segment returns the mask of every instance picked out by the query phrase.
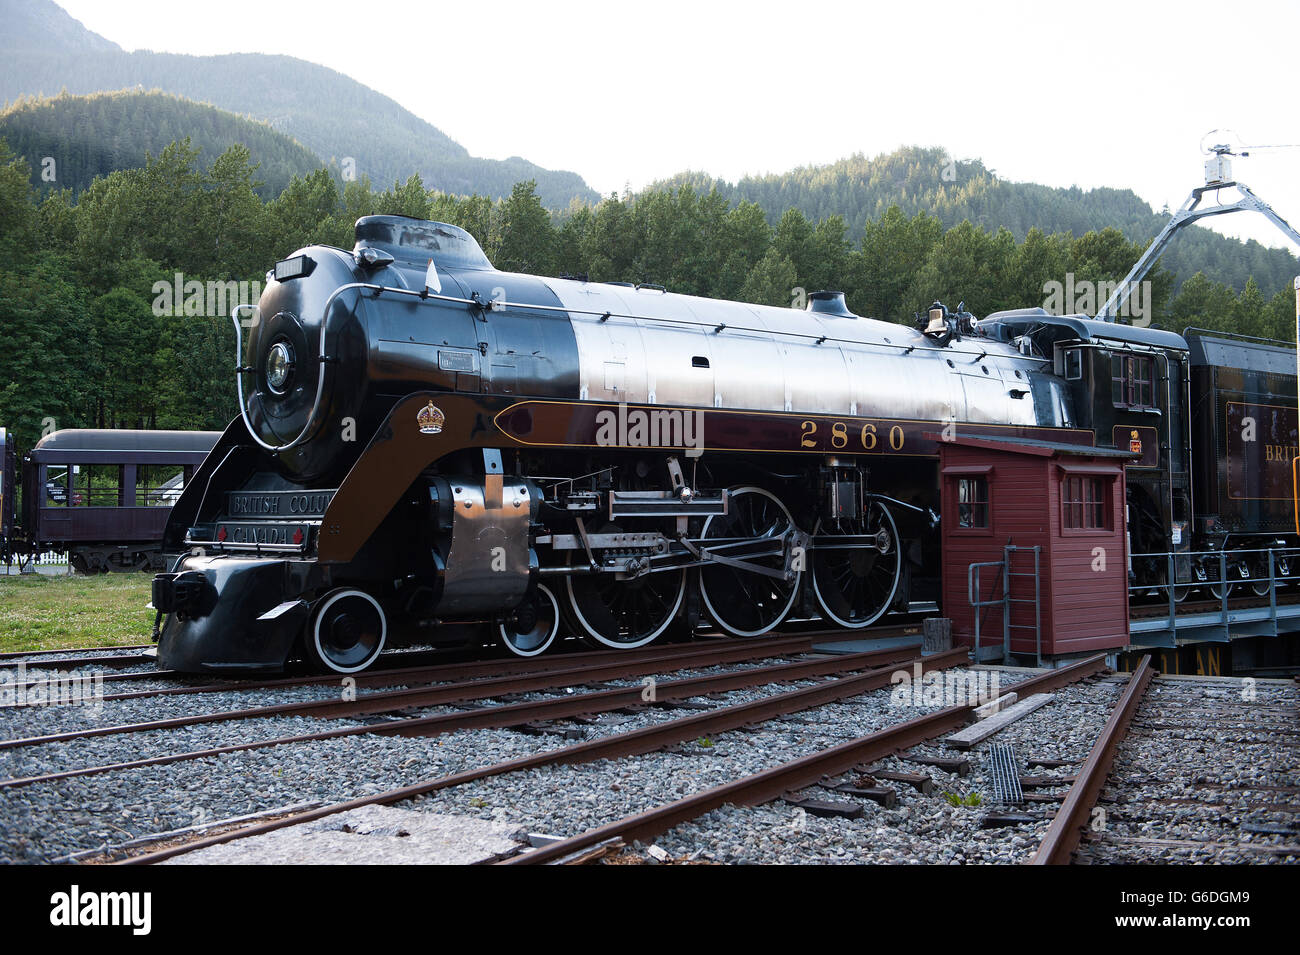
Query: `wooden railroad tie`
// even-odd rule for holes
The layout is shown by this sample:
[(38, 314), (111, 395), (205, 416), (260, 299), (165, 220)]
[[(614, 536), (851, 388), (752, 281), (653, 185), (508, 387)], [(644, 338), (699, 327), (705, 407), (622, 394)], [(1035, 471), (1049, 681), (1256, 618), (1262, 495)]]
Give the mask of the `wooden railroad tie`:
[(871, 773), (876, 779), (906, 784), (926, 795), (933, 794), (936, 789), (932, 780), (928, 775), (920, 773), (913, 773), (875, 770)]
[(830, 800), (817, 798), (792, 796), (788, 795), (784, 800), (790, 805), (803, 810), (810, 815), (827, 818), (838, 818), (857, 819), (862, 817), (864, 813), (864, 806), (860, 803), (841, 800)]
[(1050, 702), (1054, 698), (1052, 694), (1043, 693), (1030, 696), (997, 713), (949, 736), (945, 741), (950, 746), (960, 749), (968, 749), (981, 742), (1007, 726)]
[(970, 763), (966, 757), (932, 756), (906, 756), (907, 761), (923, 765), (931, 766), (963, 778), (970, 773)]
[(897, 793), (893, 788), (871, 785), (863, 785), (843, 784), (833, 787), (834, 791), (858, 798), (871, 800), (886, 808), (894, 808), (897, 803)]

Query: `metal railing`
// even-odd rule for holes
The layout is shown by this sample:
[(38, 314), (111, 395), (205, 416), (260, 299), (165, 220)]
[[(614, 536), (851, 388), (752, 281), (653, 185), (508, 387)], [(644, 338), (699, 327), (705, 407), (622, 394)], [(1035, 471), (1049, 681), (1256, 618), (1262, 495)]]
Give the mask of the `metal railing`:
[[(1016, 629), (1033, 629), (1037, 665), (1042, 667), (1041, 624), (1041, 546), (1026, 547), (1006, 545), (1002, 561), (979, 562), (968, 565), (968, 600), (975, 612), (973, 661), (980, 662), (982, 610), (993, 606), (1002, 607), (1003, 662), (1009, 664), (1013, 662), (1011, 647), (1011, 630)], [(984, 599), (981, 575), (983, 568), (999, 568), (999, 576), (994, 585), (995, 593), (998, 583), (1002, 585), (1002, 595)], [(1034, 625), (1012, 623), (1014, 604), (1032, 604), (1034, 608)], [(1034, 594), (1032, 599), (1013, 596), (1015, 578), (1033, 578)], [(1033, 553), (1034, 568), (1032, 572), (1013, 570), (1014, 558), (1018, 552)]]
[[(1146, 553), (1132, 555), (1132, 562), (1152, 561), (1164, 564), (1164, 580), (1129, 585), (1130, 607), (1135, 596), (1163, 592), (1166, 610), (1165, 618), (1130, 618), (1130, 634), (1166, 632), (1171, 636), (1181, 630), (1219, 630), (1223, 640), (1232, 639), (1232, 625), (1253, 625), (1242, 630), (1263, 628), (1261, 632), (1277, 635), (1277, 621), (1300, 616), (1300, 604), (1289, 604), (1279, 608), (1278, 589), (1292, 582), (1300, 582), (1300, 548), (1290, 547)], [(1203, 608), (1179, 610), (1190, 590), (1203, 587), (1218, 604), (1217, 611), (1207, 613)], [(1267, 598), (1267, 607), (1231, 608), (1228, 599), (1237, 586), (1248, 587), (1258, 599)]]

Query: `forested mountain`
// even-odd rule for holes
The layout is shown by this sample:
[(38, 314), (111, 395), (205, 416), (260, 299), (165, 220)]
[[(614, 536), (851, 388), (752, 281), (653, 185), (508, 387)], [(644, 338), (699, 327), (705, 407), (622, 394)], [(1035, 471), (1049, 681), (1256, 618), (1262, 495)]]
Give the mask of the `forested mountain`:
[[(662, 284), (676, 292), (798, 308), (815, 289), (842, 289), (854, 313), (906, 324), (933, 301), (963, 302), (978, 316), (1007, 308), (1049, 304), (1052, 285), (1090, 286), (1122, 279), (1164, 220), (1130, 191), (1062, 189), (1002, 181), (979, 162), (951, 163), (941, 150), (915, 148), (727, 184), (693, 173), (634, 195), (597, 199), (573, 173), (549, 173), (521, 160), (487, 164), (386, 98), (333, 71), (291, 58), (254, 55), (203, 57), (123, 53), (44, 0), (0, 0), (0, 83), (6, 96), (43, 89), (161, 88), (18, 103), (0, 115), (0, 395), (0, 420), (29, 448), (50, 417), (60, 426), (223, 428), (234, 415), (234, 333), (224, 285), (255, 302), (268, 267), (296, 249), (316, 242), (350, 248), (356, 218), (378, 212), (453, 222), (471, 231), (500, 270)], [(1195, 228), (1180, 235), (1151, 276), (1144, 319), (1175, 330), (1194, 325), (1294, 341), (1294, 256)], [(53, 184), (40, 177), (46, 154), (57, 160)], [(1096, 309), (1076, 302), (1064, 303), (1066, 311)], [(355, 158), (354, 178), (339, 161)]]
[(0, 114), (0, 136), (31, 164), (33, 185), (43, 193), (67, 188), (79, 195), (96, 176), (106, 176), (113, 171), (144, 166), (146, 154), (157, 156), (172, 142), (188, 138), (209, 164), (234, 143), (244, 143), (258, 167), (256, 177), (262, 184), (256, 191), (266, 200), (278, 195), (295, 175), (305, 175), (324, 165), (320, 159), (294, 140), (263, 123), (161, 92), (122, 91), (79, 96), (64, 94), (47, 99), (23, 98)]
[(140, 51), (129, 53), (83, 27), (50, 0), (0, 0), (0, 100), (11, 101), (22, 95), (54, 95), (63, 90), (76, 94), (132, 88), (164, 91), (264, 121), (299, 142), (327, 162), (355, 161), (355, 172), (378, 184), (390, 184), (416, 173), (431, 187), (459, 194), (509, 195), (514, 182), (536, 180), (539, 194), (548, 206), (562, 208), (574, 197), (595, 201), (598, 197), (575, 172), (545, 170), (521, 158), (493, 160), (471, 157), (466, 149), (393, 100), (333, 70), (292, 57), (255, 54), (196, 56)]
[[(1066, 231), (1076, 236), (1107, 228), (1119, 228), (1130, 240), (1144, 243), (1154, 237), (1168, 220), (1168, 214), (1155, 212), (1131, 190), (1058, 188), (999, 179), (979, 161), (953, 162), (942, 149), (910, 147), (869, 159), (860, 154), (826, 166), (804, 167), (780, 174), (746, 178), (732, 184), (697, 173), (682, 173), (660, 186), (690, 185), (698, 191), (714, 188), (732, 203), (743, 200), (758, 203), (773, 225), (791, 207), (814, 219), (843, 215), (852, 238), (860, 237), (869, 220), (876, 220), (893, 205), (909, 217), (922, 211), (935, 216), (947, 228), (966, 220), (990, 231), (1005, 227), (1020, 241), (1035, 227), (1048, 234)], [(1162, 264), (1181, 281), (1198, 272), (1241, 291), (1251, 276), (1264, 288), (1278, 288), (1293, 279), (1300, 265), (1293, 254), (1252, 241), (1244, 243), (1198, 227), (1183, 230), (1162, 258)]]

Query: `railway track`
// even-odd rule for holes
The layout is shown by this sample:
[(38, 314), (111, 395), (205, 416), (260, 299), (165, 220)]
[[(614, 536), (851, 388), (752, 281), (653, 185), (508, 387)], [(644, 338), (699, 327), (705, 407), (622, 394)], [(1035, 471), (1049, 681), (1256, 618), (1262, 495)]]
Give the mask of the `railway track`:
[[(1054, 818), (1032, 862), (1037, 865), (1169, 862), (1171, 853), (1187, 862), (1221, 862), (1300, 859), (1300, 710), (1285, 705), (1285, 688), (1233, 680), (1218, 681), (1157, 678), (1148, 655), (1135, 670)], [(1280, 774), (1290, 785), (1271, 784)], [(1229, 781), (1213, 778), (1227, 770)]]
[(1129, 678), (1128, 683), (1053, 820), (1032, 862), (1036, 865), (1055, 864), (1069, 864), (1083, 834), (1091, 821), (1096, 804), (1114, 760), (1116, 749), (1122, 741), (1154, 675), (1150, 656), (1145, 656)]
[[(721, 667), (725, 670), (658, 682), (652, 707), (670, 707), (694, 700), (689, 713), (626, 732), (615, 731), (595, 739), (426, 779), (416, 784), (225, 829), (215, 836), (186, 841), (139, 857), (144, 862), (160, 861), (196, 849), (217, 845), (366, 806), (399, 804), (477, 781), (564, 764), (621, 759), (762, 724), (887, 687), (901, 670), (945, 668), (966, 663), (964, 648), (920, 660), (914, 646), (835, 656), (809, 654), (812, 642), (826, 639), (821, 635), (803, 635), (782, 640), (719, 641), (723, 646), (677, 648), (674, 653), (641, 652), (639, 664), (661, 674), (675, 669)], [(198, 760), (216, 760), (242, 752), (355, 736), (428, 736), (482, 728), (520, 728), (541, 722), (583, 721), (646, 706), (642, 684), (590, 689), (578, 680), (609, 679), (609, 654), (591, 654), (593, 666), (545, 670), (535, 661), (504, 661), (530, 670), (512, 678), (495, 675), (411, 690), (440, 693), (472, 703), (495, 702), (445, 713), (418, 715), (386, 708), (411, 700), (409, 695), (364, 694), (357, 697), (366, 712), (383, 714), (382, 721), (83, 767), (0, 780), (0, 795), (25, 788), (58, 786), (79, 778), (104, 776)], [(968, 722), (972, 706), (954, 706), (824, 750), (660, 808), (646, 820), (624, 820), (627, 839), (638, 839), (648, 823), (678, 825), (723, 803), (754, 804), (803, 788), (941, 735)], [(530, 864), (569, 855), (581, 858), (623, 836), (599, 830), (562, 840), (564, 847), (525, 853)], [(1096, 675), (1105, 668), (1100, 655), (1069, 668), (1032, 677), (1017, 686), (1021, 694), (1050, 689)], [(776, 690), (761, 698), (696, 709), (720, 693), (761, 687)], [(320, 702), (320, 715), (367, 715)], [(549, 692), (543, 699), (513, 700), (531, 688)], [(796, 658), (785, 662), (766, 662), (780, 652)], [(639, 668), (631, 667), (624, 678), (634, 680)], [(794, 681), (813, 684), (781, 688)]]
[[(968, 654), (964, 647), (923, 658), (914, 656), (915, 648), (904, 651), (875, 651), (877, 667), (864, 660), (849, 664), (861, 673), (837, 674), (808, 686), (780, 690), (756, 700), (725, 705), (632, 730), (428, 780), (409, 786), (284, 816), (267, 822), (124, 860), (138, 864), (158, 862), (188, 852), (274, 831), (281, 828), (372, 805), (390, 805), (481, 779), (557, 765), (616, 759), (648, 752), (670, 745), (750, 725), (885, 688), (902, 667), (920, 666), (927, 672), (963, 664)], [(783, 682), (814, 672), (803, 663), (745, 671), (742, 680), (735, 674), (727, 674), (734, 689), (746, 689), (769, 684), (777, 677)], [(597, 713), (587, 702), (580, 702), (577, 708)], [(726, 685), (715, 679), (709, 685)]]
[[(802, 636), (819, 638), (825, 642), (861, 639), (867, 636), (920, 635), (922, 613), (900, 614), (894, 623), (864, 631), (847, 631), (842, 628), (827, 628), (818, 620), (790, 621), (786, 626), (757, 638), (736, 638), (714, 631), (700, 631), (693, 640), (682, 644), (658, 643), (634, 650), (612, 649), (588, 650), (576, 639), (555, 647), (540, 657), (522, 658), (505, 653), (496, 645), (386, 651), (368, 670), (351, 676), (360, 685), (372, 685), (385, 674), (405, 670), (459, 668), (450, 672), (523, 672), (531, 667), (560, 668), (565, 660), (581, 661), (603, 657), (630, 659), (649, 653), (663, 652), (665, 648), (723, 641), (735, 645), (758, 644), (769, 640)], [(156, 668), (126, 673), (104, 673), (103, 684), (149, 681), (179, 681), (179, 686), (142, 691), (141, 696), (316, 685), (339, 683), (341, 674), (269, 675), (263, 678), (192, 674)], [(0, 671), (21, 663), (28, 670), (54, 669), (73, 670), (103, 666), (115, 670), (133, 666), (155, 666), (154, 645), (127, 645), (97, 648), (93, 647), (52, 650), (12, 651), (0, 654)], [(32, 680), (20, 685), (33, 685), (40, 681)]]
[[(634, 650), (611, 649), (561, 652), (534, 658), (501, 656), (484, 659), (460, 659), (460, 654), (439, 661), (414, 665), (399, 665), (427, 659), (432, 653), (417, 651), (385, 658), (385, 663), (349, 677), (354, 687), (395, 686), (494, 675), (535, 673), (590, 665), (603, 661), (637, 661), (676, 652), (690, 653), (712, 647), (774, 649), (794, 643), (802, 645), (818, 641), (830, 643), (861, 638), (839, 629), (779, 631), (759, 638), (743, 639), (707, 635), (685, 644), (657, 644)], [(194, 696), (220, 692), (262, 691), (314, 686), (339, 686), (344, 678), (338, 674), (293, 676), (262, 679), (221, 680), (195, 683), (193, 675), (162, 670), (103, 676), (102, 683), (182, 680), (178, 685), (104, 694), (103, 702), (169, 696)], [(919, 628), (903, 624), (873, 629), (872, 636), (879, 638), (911, 636)], [(16, 686), (33, 687), (41, 682), (33, 680)]]
[[(539, 720), (554, 720), (608, 712), (645, 702), (645, 686), (638, 684), (628, 687), (569, 694), (532, 701), (505, 703), (428, 716), (395, 717), (380, 723), (366, 723), (334, 729), (149, 758), (0, 781), (1, 790), (97, 774), (213, 757), (244, 751), (365, 734), (413, 736), (432, 736), (466, 729), (520, 726)], [(704, 694), (752, 688), (775, 682), (810, 679), (886, 665), (892, 673), (902, 661), (915, 659), (916, 646), (854, 654), (811, 658), (654, 684), (653, 701), (665, 703)], [(475, 688), (476, 701), (514, 695), (524, 683), (486, 680), (467, 685)], [(737, 660), (710, 655), (706, 658), (672, 658), (670, 666), (677, 669), (770, 658), (775, 650)], [(925, 659), (925, 665), (938, 658), (948, 665), (958, 662), (965, 651), (951, 651), (941, 657)], [(654, 672), (664, 672), (663, 661), (649, 660)], [(572, 684), (551, 683), (545, 689), (572, 689)], [(367, 712), (374, 712), (374, 704), (367, 704)], [(526, 685), (535, 689), (536, 680)]]
[(60, 653), (89, 655), (97, 652), (112, 651), (139, 651), (149, 648), (151, 644), (133, 644), (129, 645), (116, 645), (97, 647), (64, 648), (55, 650), (11, 651), (0, 652), (0, 661), (17, 660), (23, 658), (38, 657), (43, 655)]
[[(554, 670), (541, 665), (518, 674), (439, 683), (444, 673), (426, 674), (406, 688), (359, 694), (341, 691), (325, 698), (195, 714), (142, 722), (95, 726), (37, 736), (0, 740), (0, 751), (107, 736), (166, 730), (215, 723), (273, 717), (302, 717), (335, 718), (376, 715), (400, 710), (479, 701), (534, 691), (565, 688), (597, 681), (636, 678), (687, 668), (698, 668), (758, 660), (783, 654), (808, 652), (818, 636), (804, 635), (782, 639), (742, 642), (719, 641), (716, 645), (675, 650), (661, 647), (659, 652), (630, 657), (621, 653)], [(815, 667), (833, 667), (846, 658), (842, 656), (814, 662)]]
[[(952, 706), (846, 742), (748, 776), (618, 820), (501, 862), (508, 865), (528, 865), (569, 861), (586, 862), (598, 857), (602, 847), (647, 840), (727, 804), (756, 805), (843, 774), (857, 767), (933, 739), (968, 723), (975, 704)], [(1105, 671), (1105, 655), (1098, 655), (1061, 669), (1049, 671), (1016, 684), (1018, 693), (1029, 694), (1057, 688)]]
[[(321, 801), (320, 792), (290, 790), (280, 802), (232, 803), (221, 829), (155, 826), (106, 856), (73, 841), (67, 858), (155, 862), (375, 804), (439, 811), (455, 793), (504, 792), (525, 801), (530, 788), (513, 781), (608, 759), (613, 779), (624, 779), (639, 759), (678, 764), (722, 733), (732, 748), (756, 732), (764, 741), (806, 722), (799, 714), (817, 709), (813, 751), (754, 772), (752, 762), (722, 782), (654, 804), (655, 786), (638, 795), (636, 812), (607, 811), (546, 846), (526, 849), (508, 864), (592, 861), (690, 822), (662, 844), (678, 850), (740, 813), (768, 802), (760, 818), (787, 817), (806, 801), (879, 796), (854, 793), (872, 773), (928, 789), (929, 796), (899, 794), (899, 811), (927, 812), (952, 785), (914, 772), (935, 761), (937, 739), (969, 721), (971, 705), (945, 707), (913, 719), (891, 719), (842, 724), (857, 731), (837, 734), (837, 711), (846, 715), (917, 663), (926, 671), (965, 665), (964, 649), (919, 659), (914, 645), (862, 653), (820, 654), (811, 647), (837, 637), (817, 631), (749, 640), (722, 639), (647, 648), (453, 663), (364, 674), (358, 685), (402, 688), (201, 713), (167, 719), (89, 727), (0, 742), (0, 756), (88, 739), (122, 740), (67, 765), (75, 750), (41, 761), (43, 771), (0, 780), (0, 808), (11, 794), (38, 790), (67, 799), (95, 780), (121, 780), (85, 791), (102, 793), (132, 786), (138, 772), (170, 772), (181, 786), (201, 763), (208, 778), (230, 760), (261, 751), (267, 771), (288, 761), (287, 753), (332, 741), (439, 737), (463, 748), (481, 731), (512, 729), (495, 759), (443, 762), (435, 774), (392, 776), (377, 766), (369, 780), (389, 779), (391, 788), (348, 787)], [(1027, 764), (1062, 767), (1045, 790), (1031, 792), (1025, 809), (1039, 820), (1060, 802), (1045, 839), (1035, 862), (1167, 861), (1171, 853), (1225, 861), (1295, 859), (1300, 792), (1295, 772), (1255, 780), (1195, 773), (1186, 777), (1129, 772), (1130, 748), (1146, 739), (1211, 741), (1225, 734), (1240, 745), (1296, 750), (1300, 737), (1292, 683), (1261, 684), (1261, 698), (1249, 709), (1224, 706), (1225, 687), (1239, 687), (1240, 680), (1154, 680), (1145, 659), (1110, 708), (1116, 677), (1070, 692), (1068, 706), (1085, 705), (1107, 723), (1085, 760), (1086, 734), (1056, 759), (1028, 759)], [(337, 682), (331, 677), (289, 677), (113, 694), (104, 704), (139, 705), (149, 697), (202, 700), (218, 690), (259, 693)], [(1037, 674), (1013, 684), (1020, 697), (1096, 677), (1105, 668), (1101, 656), (1066, 669)], [(273, 721), (268, 739), (248, 739), (241, 721), (292, 716), (339, 722), (286, 733)], [(163, 730), (228, 725), (218, 745), (170, 745)], [(1217, 835), (1159, 828), (1193, 815), (1245, 820)], [(151, 735), (151, 746), (132, 754), (134, 734)], [(161, 847), (148, 832), (182, 831)], [(865, 636), (903, 636), (905, 628), (877, 629)], [(1021, 730), (1021, 746), (1037, 731)]]
[(1082, 864), (1166, 862), (1203, 863), (1300, 862), (1300, 716), (1294, 687), (1283, 681), (1251, 681), (1157, 677), (1134, 712), (1129, 732), (1114, 748), (1114, 768), (1100, 789), (1094, 823), (1083, 830), (1075, 861)]
[[(34, 659), (25, 659), (20, 655), (6, 659), (0, 667), (2, 669), (21, 664), (28, 670), (76, 670), (88, 667), (106, 667), (115, 669), (156, 663), (153, 653), (137, 652), (135, 653), (76, 656), (69, 656), (49, 659), (42, 657)], [(155, 675), (160, 674), (168, 676), (177, 675), (172, 671), (156, 671)]]

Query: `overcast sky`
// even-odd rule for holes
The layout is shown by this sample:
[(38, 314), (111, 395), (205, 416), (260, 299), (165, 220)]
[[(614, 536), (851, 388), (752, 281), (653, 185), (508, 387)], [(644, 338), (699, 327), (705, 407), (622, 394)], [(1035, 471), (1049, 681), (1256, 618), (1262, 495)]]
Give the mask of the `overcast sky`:
[[(1300, 144), (1294, 63), (1300, 7), (1294, 0), (1075, 3), (914, 0), (902, 3), (723, 3), (658, 0), (636, 3), (381, 0), (313, 3), (250, 0), (192, 3), (165, 0), (58, 0), (81, 23), (125, 48), (199, 54), (261, 52), (291, 55), (336, 69), (393, 98), (483, 158), (521, 155), (545, 167), (575, 170), (603, 194), (694, 168), (727, 179), (833, 161), (857, 151), (872, 155), (908, 144), (944, 146), (958, 158), (980, 158), (1004, 178), (1060, 185), (1130, 187), (1155, 207), (1179, 205), (1202, 177), (1201, 137), (1212, 129), (1227, 128), (1248, 144)], [(1264, 151), (1236, 162), (1236, 175), (1300, 229), (1300, 149)], [(1286, 242), (1261, 215), (1238, 213), (1215, 220), (1218, 230), (1279, 246)]]

